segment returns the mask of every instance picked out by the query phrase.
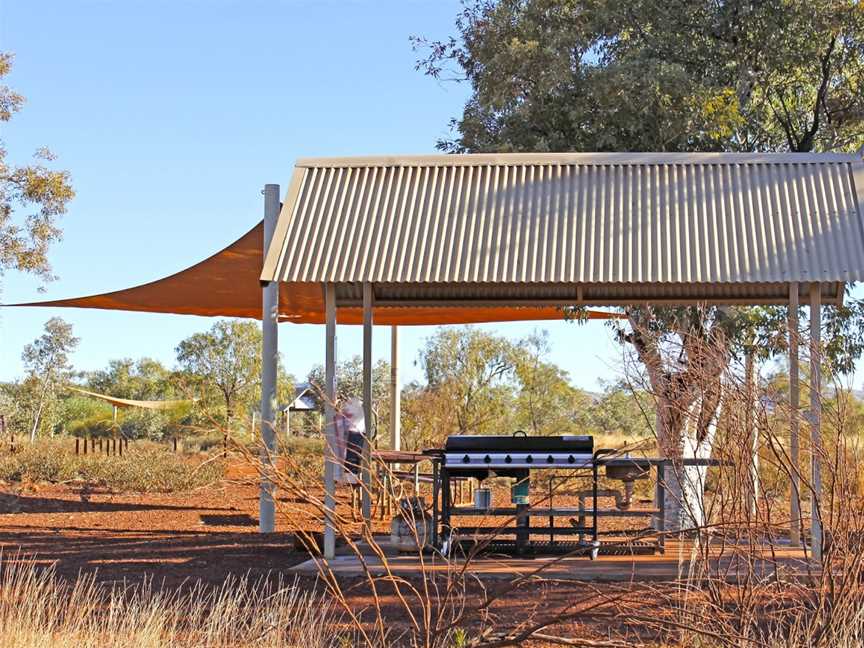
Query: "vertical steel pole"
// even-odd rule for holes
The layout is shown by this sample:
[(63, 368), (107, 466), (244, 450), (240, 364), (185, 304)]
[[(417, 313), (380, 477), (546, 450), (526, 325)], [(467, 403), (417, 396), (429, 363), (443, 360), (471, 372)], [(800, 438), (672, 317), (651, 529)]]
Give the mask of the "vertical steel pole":
[(366, 442), (364, 443), (361, 464), (362, 494), (362, 512), (364, 523), (368, 525), (371, 524), (371, 489), (372, 485), (370, 471), (371, 444), (374, 434), (373, 428), (372, 367), (373, 362), (372, 352), (373, 303), (374, 299), (372, 283), (365, 282), (363, 286), (363, 399), (364, 417), (366, 428)]
[(748, 438), (748, 468), (749, 476), (747, 488), (747, 504), (749, 513), (755, 521), (758, 514), (759, 482), (759, 440), (757, 424), (756, 399), (756, 386), (755, 365), (752, 349), (747, 349), (745, 356), (745, 387), (746, 401), (745, 422)]
[(391, 326), (391, 365), (390, 388), (390, 419), (391, 441), (391, 449), (395, 451), (401, 451), (401, 387), (399, 383), (398, 348), (398, 326)]
[(790, 283), (788, 316), (789, 352), (790, 425), (790, 452), (791, 474), (790, 507), (790, 545), (794, 547), (800, 546), (801, 538), (800, 480), (800, 441), (799, 434), (800, 394), (799, 371), (799, 320), (798, 316), (799, 302), (799, 288), (797, 283)]
[[(262, 330), (262, 344), (261, 427), (262, 445), (260, 454), (261, 466), (261, 479), (259, 501), (259, 533), (272, 533), (275, 529), (275, 514), (274, 487), (272, 481), (273, 460), (276, 450), (275, 418), (277, 365), (278, 361), (278, 288), (279, 284), (278, 280), (269, 282), (263, 289)], [(267, 184), (264, 189), (264, 256), (273, 238), (280, 207), (280, 187), (275, 184)]]
[(822, 561), (822, 522), (819, 507), (822, 489), (821, 466), (821, 372), (821, 290), (820, 283), (810, 283), (810, 335), (811, 339), (810, 360), (810, 410), (812, 487), (811, 500), (811, 528), (812, 546), (811, 553), (814, 560)]
[(325, 316), (325, 435), (326, 442), (325, 453), (325, 508), (324, 553), (325, 559), (333, 559), (335, 555), (335, 528), (334, 524), (335, 504), (336, 441), (335, 414), (336, 390), (336, 301), (335, 286), (327, 283), (324, 288)]

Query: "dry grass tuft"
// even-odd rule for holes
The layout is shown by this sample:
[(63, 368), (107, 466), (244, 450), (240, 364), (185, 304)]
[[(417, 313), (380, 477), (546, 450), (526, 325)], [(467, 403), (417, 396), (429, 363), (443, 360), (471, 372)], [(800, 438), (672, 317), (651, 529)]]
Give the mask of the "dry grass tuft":
[(170, 492), (188, 490), (210, 484), (222, 478), (223, 470), (221, 463), (213, 460), (203, 461), (191, 457), (173, 453), (163, 445), (139, 440), (130, 446), (128, 452), (122, 456), (107, 456), (99, 454), (76, 455), (70, 446), (69, 440), (46, 440), (24, 445), (17, 453), (0, 455), (0, 480), (11, 482), (50, 482), (54, 483), (78, 481), (105, 486), (118, 491), (157, 492)]
[(162, 592), (149, 585), (130, 587), (108, 587), (95, 583), (91, 577), (81, 577), (71, 585), (58, 580), (50, 569), (40, 569), (30, 563), (13, 560), (2, 563), (0, 575), (0, 646), (7, 648), (52, 648), (58, 646), (69, 648), (242, 648), (254, 646), (264, 648), (325, 648), (353, 645), (351, 633), (344, 629), (332, 607), (316, 592), (304, 592), (293, 583), (252, 582), (244, 578), (226, 580), (220, 587), (212, 588), (198, 584), (181, 591)]

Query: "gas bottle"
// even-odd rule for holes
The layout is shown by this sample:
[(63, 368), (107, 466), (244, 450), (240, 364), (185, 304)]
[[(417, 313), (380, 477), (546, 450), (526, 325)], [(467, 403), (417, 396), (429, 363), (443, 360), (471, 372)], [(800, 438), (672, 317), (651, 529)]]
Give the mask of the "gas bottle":
[(432, 533), (432, 517), (426, 509), (425, 498), (421, 496), (402, 498), (399, 503), (399, 513), (392, 519), (390, 543), (401, 552), (414, 552), (431, 547)]

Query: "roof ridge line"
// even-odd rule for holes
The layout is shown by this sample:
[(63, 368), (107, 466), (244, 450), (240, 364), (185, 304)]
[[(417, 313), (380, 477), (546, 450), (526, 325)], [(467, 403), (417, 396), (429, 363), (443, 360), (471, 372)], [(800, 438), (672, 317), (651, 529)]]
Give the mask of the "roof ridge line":
[(295, 163), (296, 168), (334, 168), (424, 166), (487, 166), (528, 165), (612, 165), (715, 164), (812, 164), (861, 163), (861, 158), (853, 153), (742, 153), (720, 152), (568, 152), (564, 153), (491, 153), (358, 156), (298, 158)]

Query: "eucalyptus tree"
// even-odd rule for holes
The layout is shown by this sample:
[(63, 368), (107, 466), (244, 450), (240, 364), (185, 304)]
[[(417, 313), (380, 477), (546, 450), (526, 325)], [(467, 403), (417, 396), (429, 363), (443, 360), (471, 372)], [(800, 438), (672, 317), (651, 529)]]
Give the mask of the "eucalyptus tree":
[(215, 391), (223, 402), (226, 427), (230, 427), (239, 402), (254, 401), (257, 392), (260, 398), (261, 353), (261, 331), (256, 323), (233, 320), (219, 320), (207, 331), (194, 334), (180, 342), (176, 348), (178, 364), (189, 382), (208, 391)]
[(578, 433), (587, 413), (593, 408), (591, 396), (573, 386), (566, 371), (548, 360), (552, 350), (546, 330), (536, 331), (518, 342), (514, 348), (514, 371), (517, 384), (513, 416), (515, 426), (536, 435), (557, 435)]
[[(44, 281), (54, 279), (48, 257), (51, 245), (60, 239), (62, 233), (57, 220), (66, 210), (67, 204), (74, 196), (69, 172), (50, 169), (46, 164), (55, 158), (47, 148), (41, 148), (34, 153), (35, 163), (19, 165), (8, 163), (6, 147), (0, 142), (0, 275), (7, 270), (16, 270), (37, 275)], [(11, 69), (13, 57), (10, 53), (0, 53), (0, 123), (9, 122), (14, 114), (20, 110), (25, 98), (1, 82)]]
[(502, 433), (512, 425), (513, 404), (518, 386), (516, 375), (517, 354), (515, 346), (507, 339), (476, 328), (466, 327), (441, 327), (427, 340), (418, 357), (419, 364), (424, 373), (426, 384), (425, 389), (447, 405), (440, 409), (442, 432), (465, 434)]
[(94, 391), (117, 397), (138, 400), (168, 400), (184, 397), (176, 393), (173, 373), (157, 360), (145, 357), (136, 360), (128, 358), (110, 360), (106, 368), (91, 372), (86, 377), (87, 387)]
[(35, 440), (46, 413), (56, 399), (58, 390), (68, 381), (72, 374), (72, 367), (68, 356), (78, 345), (80, 339), (73, 335), (72, 325), (59, 318), (54, 317), (46, 322), (43, 334), (31, 343), (25, 346), (22, 353), (22, 359), (27, 375), (24, 385), (32, 395), (30, 410), (30, 440)]
[[(453, 137), (438, 142), (439, 149), (450, 152), (563, 151), (854, 151), (864, 144), (864, 5), (852, 0), (632, 0), (468, 0), (455, 20), (456, 34), (443, 40), (414, 37), (415, 46), (422, 54), (417, 67), (430, 76), (470, 84), (471, 93), (460, 116), (452, 120)], [(755, 350), (767, 357), (781, 350), (785, 309), (653, 308), (636, 306), (624, 309), (627, 325), (619, 329), (619, 339), (633, 347), (647, 372), (657, 404), (657, 435), (661, 446), (672, 459), (710, 451), (723, 392), (723, 377), (735, 355)], [(861, 353), (862, 306), (849, 298), (847, 307), (826, 308), (825, 329), (830, 366), (836, 371), (848, 373)], [(681, 515), (669, 515), (671, 524), (699, 524), (700, 519), (683, 519), (686, 507), (680, 507)], [(684, 499), (695, 496), (686, 478)]]

